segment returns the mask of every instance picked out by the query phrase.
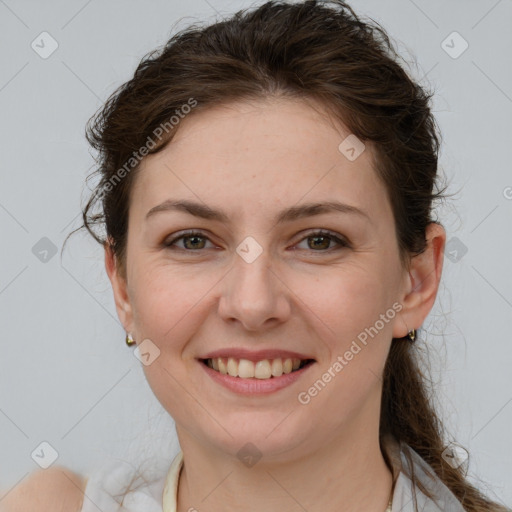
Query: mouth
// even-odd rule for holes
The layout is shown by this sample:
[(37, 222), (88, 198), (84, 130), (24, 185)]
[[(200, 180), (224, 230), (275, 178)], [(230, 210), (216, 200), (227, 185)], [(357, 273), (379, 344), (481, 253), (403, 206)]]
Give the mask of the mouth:
[(280, 377), (284, 375), (296, 372), (314, 363), (315, 359), (283, 358), (264, 359), (256, 361), (242, 358), (224, 357), (213, 357), (215, 358), (199, 359), (202, 363), (218, 373), (241, 379), (251, 379), (268, 380)]

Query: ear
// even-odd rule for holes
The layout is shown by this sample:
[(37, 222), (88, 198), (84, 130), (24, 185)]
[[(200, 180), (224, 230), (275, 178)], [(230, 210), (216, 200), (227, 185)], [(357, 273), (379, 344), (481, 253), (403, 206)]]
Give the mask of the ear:
[(409, 270), (405, 282), (405, 288), (400, 302), (403, 307), (393, 329), (393, 338), (401, 338), (406, 336), (408, 332), (421, 326), (434, 305), (441, 277), (444, 257), (444, 250), (446, 239), (446, 234), (442, 225), (432, 222), (426, 227), (426, 236), (427, 246), (424, 252), (412, 258)]
[(126, 332), (132, 332), (133, 328), (133, 316), (132, 309), (127, 290), (127, 284), (125, 278), (120, 275), (116, 259), (112, 247), (110, 238), (104, 243), (105, 257), (105, 268), (112, 286), (117, 313), (120, 320)]

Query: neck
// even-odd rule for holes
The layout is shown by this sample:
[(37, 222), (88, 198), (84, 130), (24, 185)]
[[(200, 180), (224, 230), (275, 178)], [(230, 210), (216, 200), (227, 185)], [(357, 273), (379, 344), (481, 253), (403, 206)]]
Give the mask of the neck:
[(393, 484), (392, 474), (385, 462), (379, 445), (377, 420), (377, 429), (361, 428), (364, 423), (356, 425), (319, 447), (293, 459), (289, 457), (286, 462), (270, 460), (265, 456), (252, 467), (245, 467), (237, 458), (223, 452), (213, 451), (198, 444), (196, 439), (178, 429), (178, 435), (184, 456), (184, 465), (179, 482), (177, 512), (223, 512), (240, 511), (297, 512), (307, 510), (321, 510), (325, 512), (354, 512), (364, 510), (368, 512), (384, 512), (388, 504)]

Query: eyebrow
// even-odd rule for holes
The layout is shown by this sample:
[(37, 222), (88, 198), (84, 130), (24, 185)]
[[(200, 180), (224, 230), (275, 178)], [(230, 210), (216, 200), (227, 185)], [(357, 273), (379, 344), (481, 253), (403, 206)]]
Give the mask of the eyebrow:
[[(336, 201), (326, 201), (322, 202), (309, 203), (291, 207), (279, 212), (274, 219), (274, 223), (279, 224), (326, 213), (337, 212), (348, 214), (354, 214), (371, 222), (370, 216), (365, 211), (354, 206)], [(230, 220), (227, 214), (221, 210), (216, 210), (209, 207), (204, 204), (187, 200), (177, 200), (169, 199), (150, 209), (146, 215), (146, 220), (150, 218), (158, 212), (171, 211), (179, 211), (187, 213), (200, 218), (217, 221), (224, 223), (229, 224)]]

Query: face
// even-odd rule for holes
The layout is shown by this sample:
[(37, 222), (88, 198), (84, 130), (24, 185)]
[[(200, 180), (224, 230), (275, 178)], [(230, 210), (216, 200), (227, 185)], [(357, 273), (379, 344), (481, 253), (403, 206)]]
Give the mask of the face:
[[(139, 344), (145, 339), (150, 353), (160, 355), (143, 368), (153, 392), (175, 420), (179, 432), (207, 446), (234, 454), (249, 441), (269, 456), (279, 457), (286, 453), (299, 455), (317, 449), (338, 436), (361, 434), (370, 422), (378, 422), (383, 369), (392, 338), (407, 333), (400, 310), (408, 275), (401, 267), (391, 205), (373, 167), (370, 145), (354, 160), (338, 149), (350, 132), (341, 125), (332, 122), (307, 102), (275, 99), (259, 102), (233, 104), (198, 112), (182, 120), (175, 138), (162, 152), (145, 158), (132, 191), (128, 229), (126, 296), (116, 291), (116, 303), (126, 331), (131, 331)], [(224, 356), (215, 366), (227, 364), (231, 371), (257, 372), (260, 378), (231, 377), (207, 366), (203, 360)], [(167, 201), (196, 203), (201, 208), (194, 209), (156, 207)], [(281, 363), (289, 371), (288, 359), (300, 359), (304, 367), (278, 377)], [(340, 202), (340, 209), (302, 209), (306, 204)]]

